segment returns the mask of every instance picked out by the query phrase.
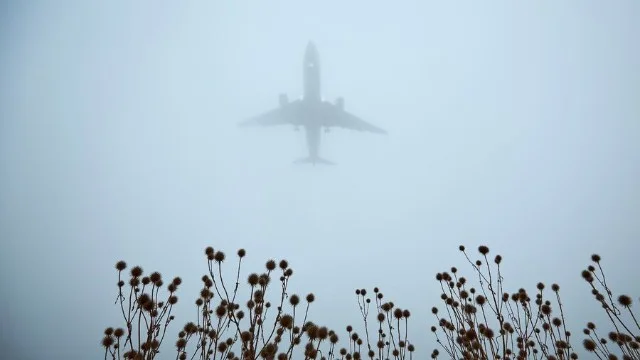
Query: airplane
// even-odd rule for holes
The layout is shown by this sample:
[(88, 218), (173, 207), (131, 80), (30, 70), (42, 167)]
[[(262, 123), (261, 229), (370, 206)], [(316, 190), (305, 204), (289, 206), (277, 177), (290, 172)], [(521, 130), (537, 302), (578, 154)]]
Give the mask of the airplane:
[(290, 102), (286, 94), (279, 94), (279, 107), (259, 115), (240, 122), (239, 126), (256, 126), (293, 125), (296, 130), (300, 127), (305, 127), (308, 152), (308, 157), (295, 161), (295, 163), (320, 164), (334, 164), (319, 156), (321, 129), (328, 133), (331, 127), (337, 127), (386, 135), (386, 131), (371, 124), (344, 110), (344, 100), (341, 96), (333, 103), (322, 100), (321, 95), (320, 66), (318, 52), (313, 41), (309, 41), (307, 45), (304, 56), (303, 69), (303, 94), (302, 98)]

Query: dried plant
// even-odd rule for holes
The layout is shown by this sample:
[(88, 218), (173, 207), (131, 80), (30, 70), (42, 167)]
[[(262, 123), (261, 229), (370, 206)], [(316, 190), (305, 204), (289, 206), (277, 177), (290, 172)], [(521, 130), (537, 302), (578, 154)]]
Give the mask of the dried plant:
[(593, 264), (582, 271), (582, 277), (589, 285), (593, 296), (605, 312), (613, 328), (607, 335), (608, 340), (596, 331), (596, 325), (589, 321), (583, 331), (587, 337), (582, 341), (586, 350), (594, 354), (600, 359), (614, 359), (619, 358), (613, 352), (616, 345), (622, 355), (622, 359), (640, 359), (640, 325), (637, 317), (632, 310), (632, 298), (627, 295), (618, 295), (617, 300), (617, 305), (612, 291), (608, 285), (606, 279), (599, 255), (595, 254), (591, 257)]
[[(238, 261), (235, 270), (235, 281), (229, 282), (223, 275), (223, 264), (226, 258), (224, 253), (207, 246), (205, 252), (209, 272), (201, 277), (202, 287), (195, 303), (198, 312), (195, 321), (187, 323), (179, 333), (175, 346), (177, 359), (202, 359), (255, 360), (259, 358), (267, 360), (289, 360), (293, 358), (360, 360), (364, 341), (351, 326), (347, 327), (349, 346), (337, 350), (338, 336), (336, 332), (307, 319), (310, 305), (316, 299), (312, 293), (307, 294), (303, 301), (299, 295), (290, 293), (289, 284), (293, 271), (286, 260), (268, 260), (263, 271), (248, 275), (246, 292), (241, 289), (240, 277), (242, 260), (247, 254), (243, 248), (237, 252)], [(142, 268), (137, 266), (131, 269), (128, 291), (124, 291), (125, 285), (122, 275), (127, 266), (123, 260), (115, 264), (118, 271), (118, 300), (126, 328), (106, 328), (102, 344), (105, 349), (105, 359), (154, 359), (159, 352), (169, 324), (175, 319), (171, 312), (178, 299), (175, 293), (181, 282), (180, 278), (175, 278), (167, 287), (167, 301), (160, 301), (161, 277), (157, 271), (144, 278)], [(377, 352), (373, 351), (369, 340), (368, 316), (371, 299), (365, 298), (366, 290), (357, 290), (358, 302), (365, 324), (367, 355), (372, 359), (388, 358), (390, 353), (397, 359), (404, 360), (415, 348), (407, 339), (407, 324), (410, 314), (408, 310), (394, 309), (393, 303), (382, 303), (383, 294), (374, 289), (378, 320)], [(243, 295), (248, 296), (243, 300), (239, 300)]]
[[(344, 355), (346, 360), (350, 360), (352, 356), (354, 360), (358, 360), (361, 356), (363, 349), (364, 342), (366, 341), (366, 348), (364, 349), (370, 359), (389, 359), (392, 357), (399, 360), (411, 359), (415, 350), (415, 346), (408, 341), (408, 320), (411, 315), (409, 310), (396, 307), (392, 301), (383, 302), (384, 295), (377, 287), (373, 289), (373, 301), (375, 305), (377, 326), (369, 323), (369, 316), (371, 308), (372, 299), (368, 296), (365, 288), (356, 290), (357, 301), (364, 324), (365, 338), (361, 338), (359, 334), (349, 325), (346, 329), (349, 335), (350, 343), (349, 350), (345, 349), (341, 349), (341, 354)], [(376, 329), (375, 344), (372, 345), (369, 329), (371, 327)]]
[(128, 267), (124, 261), (120, 261), (115, 265), (118, 272), (118, 287), (119, 291), (116, 303), (120, 304), (121, 312), (126, 324), (126, 330), (119, 328), (114, 329), (110, 327), (105, 330), (102, 344), (105, 349), (105, 359), (110, 355), (115, 358), (140, 359), (152, 359), (157, 354), (166, 334), (167, 328), (174, 317), (171, 312), (178, 299), (175, 293), (182, 280), (177, 276), (166, 288), (168, 293), (161, 302), (160, 290), (163, 284), (162, 275), (158, 272), (153, 272), (148, 276), (143, 276), (143, 269), (137, 265), (130, 270), (130, 275), (128, 291), (124, 291), (125, 283), (122, 279), (122, 273)]
[[(263, 271), (249, 274), (245, 282), (240, 281), (242, 260), (247, 254), (242, 248), (237, 253), (237, 262), (231, 283), (223, 274), (224, 253), (207, 246), (205, 250), (208, 272), (201, 277), (202, 287), (196, 302), (197, 317), (182, 328), (175, 343), (176, 359), (289, 360), (296, 358), (330, 360), (392, 359), (397, 360), (412, 360), (415, 349), (408, 336), (408, 323), (411, 313), (386, 300), (379, 288), (355, 290), (356, 300), (364, 325), (360, 335), (351, 325), (346, 327), (348, 346), (338, 348), (338, 333), (308, 320), (310, 304), (316, 299), (311, 292), (303, 298), (289, 291), (289, 284), (293, 271), (286, 260), (267, 260)], [(489, 247), (478, 247), (479, 259), (471, 260), (463, 245), (459, 247), (474, 273), (472, 279), (461, 276), (455, 267), (435, 275), (442, 291), (443, 310), (432, 308), (437, 324), (431, 327), (439, 347), (430, 354), (433, 359), (443, 356), (452, 359), (576, 359), (578, 355), (571, 342), (572, 336), (565, 323), (565, 312), (558, 284), (553, 284), (549, 292), (543, 283), (538, 283), (534, 292), (523, 288), (510, 292), (505, 291), (500, 255), (489, 258)], [(120, 260), (116, 265), (118, 273), (118, 302), (125, 327), (105, 329), (102, 345), (105, 349), (105, 359), (155, 359), (174, 318), (171, 311), (178, 300), (176, 292), (182, 280), (177, 276), (164, 289), (161, 275), (156, 271), (145, 277), (142, 268), (137, 266), (130, 269), (128, 285), (122, 278), (127, 264)], [(590, 286), (591, 292), (609, 319), (611, 331), (598, 332), (593, 322), (587, 323), (582, 344), (585, 350), (601, 359), (640, 359), (640, 316), (632, 311), (632, 298), (626, 294), (615, 297), (607, 282), (599, 255), (592, 255), (593, 264), (582, 271), (582, 277)]]
[[(557, 283), (551, 286), (552, 293), (550, 299), (546, 296), (544, 283), (538, 283), (533, 300), (524, 288), (510, 293), (503, 290), (503, 278), (500, 266), (503, 258), (499, 255), (495, 256), (492, 262), (488, 259), (489, 247), (479, 246), (480, 259), (472, 262), (463, 246), (459, 246), (477, 276), (477, 285), (473, 287), (468, 279), (458, 274), (458, 270), (454, 267), (448, 272), (437, 273), (436, 279), (440, 284), (442, 291), (441, 297), (445, 309), (441, 313), (435, 306), (432, 311), (437, 320), (437, 325), (431, 328), (441, 349), (446, 353), (447, 358), (456, 359), (559, 359), (578, 358), (570, 342), (571, 333), (566, 329), (564, 311)], [(432, 358), (438, 358), (440, 351), (436, 348), (432, 354)]]

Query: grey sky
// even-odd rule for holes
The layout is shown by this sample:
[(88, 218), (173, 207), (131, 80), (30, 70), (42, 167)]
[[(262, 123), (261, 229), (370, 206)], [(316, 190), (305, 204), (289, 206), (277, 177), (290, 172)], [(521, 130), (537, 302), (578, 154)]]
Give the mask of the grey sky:
[[(176, 327), (191, 319), (200, 276), (207, 270), (202, 251), (208, 244), (232, 254), (244, 246), (256, 271), (268, 257), (287, 258), (295, 271), (292, 287), (300, 293), (315, 292), (318, 298), (311, 317), (341, 331), (348, 321), (360, 327), (353, 289), (380, 286), (387, 296), (413, 312), (412, 338), (422, 358), (428, 356), (435, 343), (427, 330), (433, 322), (429, 309), (438, 303), (439, 293), (433, 274), (455, 265), (466, 270), (457, 246), (485, 244), (505, 257), (507, 285), (533, 287), (537, 281), (561, 283), (570, 311), (571, 326), (576, 334), (598, 306), (582, 299), (589, 292), (578, 276), (593, 251), (601, 254), (617, 291), (640, 295), (640, 285), (629, 281), (628, 272), (638, 272), (640, 200), (640, 47), (640, 1), (547, 1), (389, 1), (267, 1), (269, 2), (63, 1), (4, 2), (0, 18), (0, 198), (2, 346), (27, 358), (94, 358), (102, 354), (99, 343), (103, 327), (121, 324), (115, 301), (115, 262), (119, 259), (183, 279)], [(323, 138), (321, 154), (338, 166), (316, 167), (293, 165), (292, 161), (307, 154), (303, 135), (288, 128), (239, 129), (238, 121), (276, 107), (280, 91), (294, 98), (302, 93), (302, 56), (308, 40), (314, 40), (320, 53), (324, 97), (345, 96), (345, 108), (391, 133), (385, 136), (335, 130)], [(172, 351), (173, 337), (164, 350)]]

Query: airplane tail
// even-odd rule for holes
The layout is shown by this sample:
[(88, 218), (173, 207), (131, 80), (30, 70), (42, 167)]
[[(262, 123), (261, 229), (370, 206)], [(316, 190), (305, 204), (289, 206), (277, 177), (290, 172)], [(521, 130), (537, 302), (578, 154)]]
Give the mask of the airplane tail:
[(295, 161), (296, 164), (310, 164), (314, 165), (318, 164), (327, 165), (334, 165), (334, 163), (325, 159), (323, 159), (319, 157), (307, 157)]

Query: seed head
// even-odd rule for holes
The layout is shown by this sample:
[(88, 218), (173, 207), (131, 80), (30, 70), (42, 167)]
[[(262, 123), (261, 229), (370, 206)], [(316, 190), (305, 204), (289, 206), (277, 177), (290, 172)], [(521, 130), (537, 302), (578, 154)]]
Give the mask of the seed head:
[(494, 333), (492, 329), (488, 328), (486, 328), (483, 333), (483, 334), (486, 338), (491, 339), (494, 337)]
[(552, 289), (554, 292), (558, 292), (560, 287), (559, 286), (559, 285), (554, 283), (553, 285), (552, 283)]
[(630, 307), (632, 303), (632, 298), (626, 295), (621, 295), (618, 297), (618, 301), (620, 305), (626, 307)]
[(483, 245), (479, 246), (478, 250), (482, 255), (486, 255), (489, 251), (489, 248), (486, 246)]
[(243, 331), (241, 334), (241, 340), (244, 342), (248, 342), (252, 340), (253, 338), (252, 333), (248, 331)]
[(307, 327), (306, 332), (309, 339), (313, 341), (314, 340), (318, 338), (318, 328), (316, 325), (312, 325)]
[(315, 297), (313, 293), (309, 293), (306, 297), (306, 301), (309, 303), (312, 303), (315, 299)]
[(103, 347), (108, 348), (112, 346), (115, 342), (113, 337), (109, 335), (105, 335), (102, 340), (102, 345)]
[(161, 280), (161, 274), (158, 272), (153, 272), (149, 277), (150, 281), (156, 284)]
[(259, 276), (258, 284), (263, 287), (268, 285), (270, 281), (270, 277), (268, 274), (264, 273)]
[(283, 315), (280, 319), (280, 324), (283, 328), (290, 329), (293, 327), (293, 317), (290, 315)]
[(217, 251), (214, 256), (214, 260), (219, 263), (223, 262), (225, 259), (225, 254), (221, 251)]
[(246, 256), (246, 250), (242, 248), (237, 251), (238, 258), (242, 258)]
[(585, 339), (583, 342), (583, 345), (587, 351), (591, 352), (595, 351), (597, 346), (595, 342), (593, 340), (589, 339)]
[(151, 302), (151, 298), (148, 294), (144, 293), (138, 297), (137, 301), (140, 306), (143, 306), (149, 302)]
[(276, 267), (276, 262), (272, 259), (271, 259), (267, 261), (265, 265), (267, 270), (270, 271), (274, 270)]
[(327, 327), (323, 326), (318, 329), (318, 336), (321, 340), (325, 340), (329, 335), (329, 331)]
[(253, 300), (257, 303), (263, 302), (264, 300), (264, 295), (262, 291), (260, 290), (256, 290), (253, 295)]
[(591, 259), (592, 261), (597, 263), (600, 262), (601, 258), (598, 254), (592, 254)]
[(398, 308), (397, 307), (394, 311), (394, 314), (393, 314), (396, 319), (401, 319), (403, 315), (402, 309)]
[(259, 278), (258, 274), (254, 273), (253, 273), (248, 276), (248, 280), (249, 285), (254, 286), (258, 284)]
[(291, 277), (293, 273), (293, 269), (291, 268), (287, 268), (285, 272), (284, 273), (285, 276), (290, 277)]
[(118, 261), (115, 266), (118, 271), (122, 271), (126, 269), (127, 265), (126, 262), (121, 260), (122, 261)]
[(143, 272), (143, 269), (139, 266), (134, 266), (131, 270), (131, 276), (135, 278), (141, 276)]

